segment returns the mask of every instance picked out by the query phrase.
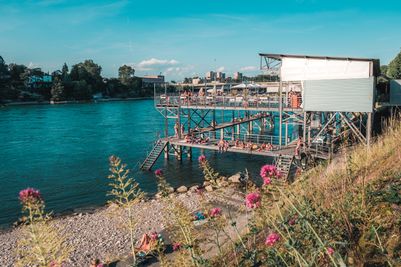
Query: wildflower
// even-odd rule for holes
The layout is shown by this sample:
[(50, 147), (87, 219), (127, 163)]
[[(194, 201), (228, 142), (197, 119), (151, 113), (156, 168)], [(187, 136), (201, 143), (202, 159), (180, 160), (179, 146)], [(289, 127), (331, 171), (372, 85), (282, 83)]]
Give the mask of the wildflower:
[(212, 218), (217, 217), (221, 215), (222, 211), (220, 208), (212, 208), (209, 213), (210, 217)]
[(202, 164), (206, 162), (206, 157), (203, 155), (202, 155), (198, 157), (198, 161), (201, 165)]
[(327, 250), (327, 254), (331, 256), (332, 255), (333, 255), (335, 251), (334, 250), (332, 247), (328, 247)]
[(280, 236), (276, 233), (272, 233), (268, 235), (266, 239), (265, 244), (269, 246), (273, 246), (276, 242), (280, 240)]
[(261, 204), (261, 197), (259, 193), (257, 192), (252, 192), (254, 193), (249, 193), (246, 197), (246, 206), (249, 208), (256, 208), (260, 206)]
[(298, 218), (295, 217), (291, 218), (288, 222), (288, 224), (292, 226), (295, 225), (296, 221), (296, 219)]
[(181, 248), (181, 243), (176, 242), (174, 243), (173, 244), (173, 251), (177, 251), (178, 250)]
[(157, 176), (163, 176), (163, 173), (162, 169), (158, 169), (153, 173)]
[(274, 177), (280, 177), (279, 172), (276, 167), (277, 166), (271, 165), (263, 165), (260, 171), (260, 176), (264, 179)]
[(24, 204), (35, 203), (42, 201), (42, 198), (40, 193), (39, 190), (37, 190), (33, 188), (26, 188), (28, 189), (21, 190), (19, 193), (19, 197), (20, 201)]
[(151, 240), (153, 240), (154, 241), (158, 239), (158, 233), (157, 232), (153, 232), (150, 234)]
[(263, 185), (265, 186), (271, 184), (271, 179), (269, 177), (265, 177), (264, 179), (263, 177)]

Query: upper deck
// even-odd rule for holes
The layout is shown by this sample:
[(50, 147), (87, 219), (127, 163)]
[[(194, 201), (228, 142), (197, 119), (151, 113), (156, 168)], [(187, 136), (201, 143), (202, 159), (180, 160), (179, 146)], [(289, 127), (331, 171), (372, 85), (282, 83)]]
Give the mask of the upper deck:
[[(244, 94), (232, 95), (218, 95), (202, 96), (196, 95), (192, 96), (188, 96), (176, 94), (161, 94), (154, 97), (156, 108), (173, 107), (184, 109), (205, 109), (228, 110), (268, 111), (274, 111), (278, 112), (280, 109), (280, 97), (276, 95), (261, 94), (249, 95)], [(282, 98), (282, 111), (303, 111), (302, 104), (302, 98), (300, 94), (284, 94)]]

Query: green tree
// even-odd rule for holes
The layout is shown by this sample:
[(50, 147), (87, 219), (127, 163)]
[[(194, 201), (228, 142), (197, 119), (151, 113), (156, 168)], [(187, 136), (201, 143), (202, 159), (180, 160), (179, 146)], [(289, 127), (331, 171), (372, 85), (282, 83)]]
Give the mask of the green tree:
[(401, 79), (401, 51), (390, 63), (388, 66), (387, 72), (387, 76), (393, 79)]
[(53, 84), (52, 88), (51, 89), (51, 99), (55, 101), (59, 101), (64, 100), (64, 87), (62, 83), (58, 78)]
[(382, 75), (387, 75), (388, 66), (386, 65), (382, 65), (381, 67), (380, 65), (380, 70)]
[(119, 79), (121, 82), (123, 84), (129, 86), (133, 78), (135, 73), (135, 69), (130, 66), (126, 65), (123, 65), (122, 67), (121, 65), (118, 71)]
[(62, 67), (61, 75), (62, 75), (63, 80), (67, 79), (69, 75), (68, 71), (69, 73), (69, 71), (68, 67), (66, 63), (64, 63)]

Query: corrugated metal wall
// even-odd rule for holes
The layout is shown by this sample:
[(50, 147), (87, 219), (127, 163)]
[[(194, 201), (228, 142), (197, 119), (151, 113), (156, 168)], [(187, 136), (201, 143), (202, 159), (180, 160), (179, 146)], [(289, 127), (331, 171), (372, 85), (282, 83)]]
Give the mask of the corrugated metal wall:
[(390, 83), (390, 104), (395, 105), (401, 105), (401, 80), (391, 80)]
[(332, 112), (336, 111), (349, 112), (372, 112), (373, 108), (374, 82), (374, 77), (369, 78), (351, 79), (321, 80), (312, 80), (304, 82), (304, 99), (303, 106), (305, 111), (328, 111)]

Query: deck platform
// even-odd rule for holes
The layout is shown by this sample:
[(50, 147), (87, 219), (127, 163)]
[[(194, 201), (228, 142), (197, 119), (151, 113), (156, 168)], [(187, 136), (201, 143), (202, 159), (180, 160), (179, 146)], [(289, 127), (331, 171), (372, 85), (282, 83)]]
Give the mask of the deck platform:
[[(240, 153), (245, 154), (265, 156), (272, 157), (279, 157), (279, 156), (291, 158), (294, 156), (295, 146), (291, 145), (284, 148), (278, 149), (274, 149), (267, 151), (262, 151), (246, 149), (237, 148), (233, 146), (229, 147), (226, 152)], [(219, 151), (219, 148), (217, 144), (219, 140), (212, 140), (207, 143), (202, 144), (196, 143), (191, 143), (187, 142), (183, 139), (175, 138), (166, 138), (168, 139), (163, 139), (168, 141), (170, 145), (187, 147), (203, 149)]]

